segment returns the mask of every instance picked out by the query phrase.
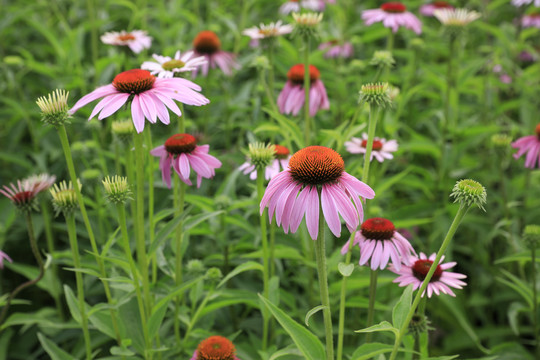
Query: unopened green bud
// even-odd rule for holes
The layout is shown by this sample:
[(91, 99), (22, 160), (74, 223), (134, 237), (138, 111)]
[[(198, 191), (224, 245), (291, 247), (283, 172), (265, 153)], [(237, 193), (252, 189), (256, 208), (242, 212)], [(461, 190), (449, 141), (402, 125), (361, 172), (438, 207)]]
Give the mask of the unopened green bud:
[[(78, 203), (75, 188), (74, 190), (72, 182), (66, 183), (66, 180), (61, 182), (53, 185), (53, 187), (49, 190), (52, 196), (52, 203), (57, 215), (61, 212), (64, 213), (65, 216), (72, 213), (78, 207)], [(83, 187), (78, 179), (77, 179), (79, 190)]]
[(107, 199), (111, 202), (115, 204), (122, 204), (132, 199), (132, 193), (131, 188), (126, 177), (121, 177), (116, 175), (112, 178), (108, 176), (102, 182), (105, 189)]
[(258, 169), (264, 169), (274, 160), (275, 156), (275, 149), (274, 145), (257, 142), (256, 143), (249, 144), (248, 157), (248, 161)]
[(509, 135), (501, 133), (497, 134), (492, 135), (491, 140), (492, 144), (496, 147), (504, 148), (507, 149), (510, 145), (512, 141), (512, 139)]
[(389, 87), (388, 83), (371, 83), (362, 85), (361, 89), (359, 93), (359, 102), (362, 103), (366, 102), (370, 105), (385, 108), (391, 105), (391, 100), (389, 92)]
[(395, 63), (395, 61), (390, 51), (383, 50), (381, 51), (375, 51), (375, 52), (371, 60), (370, 59), (370, 64), (373, 65), (380, 67), (392, 67)]
[(323, 17), (323, 13), (305, 13), (301, 14), (297, 13), (292, 14), (295, 24), (293, 35), (300, 35), (304, 37), (316, 37), (318, 34), (318, 24), (322, 21)]
[(39, 98), (36, 102), (40, 109), (42, 117), (42, 121), (50, 125), (56, 126), (60, 126), (65, 124), (71, 116), (69, 112), (67, 101), (69, 94), (70, 93), (63, 90), (57, 89), (46, 97), (44, 96)]
[(479, 182), (469, 179), (465, 179), (463, 180), (457, 181), (450, 196), (450, 197), (454, 198), (454, 202), (459, 202), (468, 206), (475, 204), (481, 209), (485, 211), (484, 205), (486, 204), (487, 200), (487, 193), (484, 187)]
[(125, 120), (123, 121), (116, 121), (112, 123), (112, 131), (115, 136), (121, 141), (124, 143), (128, 143), (130, 142), (135, 131), (135, 129), (132, 121), (130, 120)]
[(217, 282), (221, 280), (223, 276), (221, 271), (220, 269), (216, 267), (212, 267), (207, 270), (206, 275), (207, 280), (211, 281), (212, 282)]
[(540, 247), (540, 226), (536, 225), (527, 225), (524, 230), (522, 239), (526, 247), (532, 250), (534, 250)]
[(206, 267), (202, 261), (197, 259), (193, 259), (188, 262), (186, 266), (187, 273), (196, 276), (202, 275), (206, 271)]

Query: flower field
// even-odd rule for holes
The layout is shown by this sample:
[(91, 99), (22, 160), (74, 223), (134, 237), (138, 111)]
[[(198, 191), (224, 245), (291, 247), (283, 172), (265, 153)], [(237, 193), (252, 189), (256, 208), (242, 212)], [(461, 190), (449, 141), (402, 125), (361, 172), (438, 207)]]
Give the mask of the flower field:
[(0, 360), (47, 359), (324, 360), (403, 359), (532, 360), (540, 358), (538, 275), (540, 239), (540, 0), (399, 2), (339, 0), (207, 0), (150, 2), (146, 0), (37, 1), (25, 3), (12, 1), (2, 3), (0, 63), (0, 103)]

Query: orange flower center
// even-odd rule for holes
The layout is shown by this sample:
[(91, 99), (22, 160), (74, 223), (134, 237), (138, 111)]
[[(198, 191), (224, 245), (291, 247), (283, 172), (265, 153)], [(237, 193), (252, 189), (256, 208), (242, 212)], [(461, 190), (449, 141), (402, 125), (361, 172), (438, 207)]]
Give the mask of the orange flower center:
[[(291, 67), (287, 74), (288, 79), (292, 82), (296, 84), (303, 84), (304, 80), (304, 64), (298, 64)], [(315, 66), (311, 65), (309, 67), (310, 82), (312, 83), (320, 78), (320, 72)]]
[(452, 8), (452, 7), (448, 2), (444, 1), (435, 1), (431, 4), (435, 7), (438, 8)]
[[(373, 150), (377, 151), (382, 149), (383, 145), (381, 141), (377, 140), (374, 140), (373, 143), (372, 150)], [(362, 140), (362, 142), (361, 146), (364, 148), (368, 147), (367, 146), (367, 140)]]
[[(412, 269), (413, 274), (418, 280), (423, 281), (426, 277), (433, 263), (433, 261), (425, 259), (419, 259), (413, 264)], [(438, 265), (430, 281), (431, 282), (439, 280), (443, 272), (442, 268)]]
[(172, 155), (179, 155), (183, 153), (191, 153), (196, 147), (197, 141), (195, 137), (189, 134), (175, 134), (166, 140), (164, 145), (167, 152)]
[(383, 4), (380, 8), (384, 11), (390, 13), (402, 13), (406, 11), (406, 6), (399, 2), (388, 2)]
[(390, 221), (384, 218), (372, 218), (365, 221), (361, 226), (361, 232), (364, 237), (368, 239), (377, 240), (391, 240), (394, 234), (395, 230), (394, 224)]
[(197, 360), (234, 360), (235, 356), (235, 348), (231, 341), (224, 337), (220, 336), (211, 336), (205, 340), (200, 343), (197, 348)]
[(154, 83), (156, 78), (150, 72), (146, 70), (137, 69), (133, 69), (121, 73), (115, 76), (112, 83), (113, 85), (118, 91), (131, 94), (138, 94), (148, 90), (152, 89)]
[(219, 39), (217, 35), (212, 31), (206, 30), (207, 31), (202, 31), (197, 35), (193, 41), (193, 45), (195, 49), (198, 53), (211, 55), (220, 50), (221, 44)]
[(293, 179), (301, 183), (311, 185), (320, 185), (338, 180), (344, 170), (344, 162), (341, 156), (335, 151), (329, 148), (321, 146), (310, 146), (296, 152), (289, 161), (289, 169)]
[(123, 41), (131, 41), (136, 39), (135, 36), (129, 33), (128, 34), (120, 35), (118, 36), (118, 40)]
[(285, 159), (290, 153), (290, 151), (285, 146), (279, 145), (274, 145), (275, 153), (275, 157), (278, 159)]

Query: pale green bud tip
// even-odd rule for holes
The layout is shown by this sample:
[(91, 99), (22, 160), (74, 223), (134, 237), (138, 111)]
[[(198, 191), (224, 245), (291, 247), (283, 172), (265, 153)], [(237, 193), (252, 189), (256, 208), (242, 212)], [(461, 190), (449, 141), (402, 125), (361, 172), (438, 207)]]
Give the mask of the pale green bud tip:
[(524, 230), (523, 233), (523, 240), (526, 246), (530, 249), (536, 249), (540, 244), (540, 226), (536, 225), (527, 225)]
[(297, 13), (293, 13), (292, 15), (295, 22), (296, 26), (301, 27), (315, 27), (322, 21), (323, 17), (323, 13), (305, 13), (301, 14)]
[(492, 144), (497, 147), (501, 147), (506, 148), (511, 144), (512, 140), (512, 139), (509, 135), (500, 133), (502, 134), (496, 134), (492, 135), (491, 140)]
[(116, 135), (120, 136), (124, 135), (128, 135), (131, 136), (134, 132), (135, 129), (132, 121), (130, 120), (125, 120), (123, 121), (116, 121), (112, 123), (112, 132)]
[(393, 57), (391, 52), (383, 50), (381, 51), (375, 51), (375, 52), (371, 60), (370, 59), (370, 64), (373, 65), (383, 67), (392, 67), (395, 63), (395, 61)]
[(222, 273), (220, 269), (216, 267), (211, 267), (213, 268), (208, 269), (206, 273), (206, 278), (210, 281), (215, 281), (215, 282), (219, 281), (223, 277)]
[(116, 175), (112, 178), (108, 176), (102, 182), (105, 189), (107, 199), (111, 202), (115, 204), (124, 203), (128, 200), (132, 200), (132, 193), (131, 188), (126, 177), (121, 177)]
[(252, 66), (259, 69), (270, 69), (270, 63), (268, 57), (264, 56), (257, 56), (252, 62)]
[(188, 261), (186, 268), (188, 274), (191, 274), (196, 276), (201, 275), (206, 272), (206, 268), (201, 260), (195, 259)]
[(249, 144), (249, 148), (248, 153), (249, 162), (253, 165), (258, 169), (263, 169), (267, 166), (274, 160), (276, 151), (274, 145), (261, 143), (258, 142), (256, 143)]
[[(66, 180), (61, 182), (53, 185), (53, 187), (49, 190), (52, 196), (52, 203), (55, 210), (57, 214), (61, 212), (68, 214), (74, 211), (78, 206), (76, 191), (74, 190), (72, 182), (66, 183)], [(82, 186), (80, 182), (77, 178), (78, 185), (81, 190)]]
[(487, 200), (487, 193), (484, 187), (479, 182), (469, 179), (457, 181), (450, 196), (454, 198), (454, 202), (459, 202), (468, 206), (475, 204), (480, 208), (485, 211), (484, 205), (486, 204)]
[(67, 101), (69, 93), (64, 90), (57, 89), (46, 97), (44, 96), (39, 98), (36, 102), (40, 109), (42, 113), (42, 121), (48, 124), (56, 126), (62, 125), (66, 123), (70, 116)]
[(372, 105), (378, 106), (383, 108), (391, 105), (390, 90), (388, 83), (369, 83), (362, 86), (359, 95), (359, 102), (366, 102)]

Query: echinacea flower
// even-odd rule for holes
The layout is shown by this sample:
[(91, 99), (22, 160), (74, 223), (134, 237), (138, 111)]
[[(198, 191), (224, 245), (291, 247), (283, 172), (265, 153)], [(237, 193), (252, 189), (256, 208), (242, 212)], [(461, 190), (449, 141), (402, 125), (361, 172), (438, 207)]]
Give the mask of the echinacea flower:
[(164, 145), (161, 145), (151, 150), (150, 154), (154, 156), (160, 157), (160, 168), (162, 172), (162, 178), (167, 187), (171, 189), (171, 167), (176, 171), (181, 181), (188, 185), (193, 185), (189, 179), (192, 168), (197, 175), (197, 187), (200, 187), (203, 178), (212, 178), (215, 174), (215, 169), (221, 167), (221, 162), (214, 157), (208, 154), (209, 150), (209, 145), (204, 145), (198, 146), (196, 138), (188, 134), (176, 134), (167, 139)]
[(352, 44), (349, 42), (345, 42), (341, 44), (336, 40), (332, 40), (327, 42), (321, 43), (318, 48), (320, 50), (325, 51), (324, 56), (326, 58), (348, 58), (352, 56), (354, 50)]
[[(409, 256), (417, 254), (407, 239), (398, 232), (397, 232), (393, 223), (387, 219), (383, 218), (371, 218), (362, 223), (360, 230), (356, 232), (352, 247), (358, 246), (360, 250), (360, 256), (359, 265), (364, 265), (369, 261), (372, 270), (380, 269), (385, 269), (390, 259), (397, 270), (401, 270), (401, 263), (410, 265)], [(341, 254), (344, 255), (349, 251), (350, 240), (342, 247)]]
[[(370, 161), (372, 161), (374, 156), (381, 163), (386, 159), (393, 159), (393, 155), (392, 152), (398, 151), (398, 144), (396, 140), (387, 140), (383, 138), (374, 137)], [(349, 141), (345, 142), (345, 147), (348, 152), (354, 154), (365, 154), (367, 145), (368, 135), (365, 133), (362, 134), (362, 139), (354, 137)]]
[[(291, 114), (296, 116), (300, 111), (304, 105), (305, 96), (304, 85), (304, 64), (298, 64), (291, 67), (287, 74), (288, 80), (278, 97), (277, 104), (281, 113), (286, 114)], [(309, 110), (310, 116), (314, 116), (320, 109), (329, 109), (329, 102), (325, 87), (323, 83), (320, 79), (320, 72), (315, 66), (310, 65), (309, 69), (310, 81), (309, 104)]]
[(523, 155), (527, 153), (525, 160), (525, 167), (533, 169), (538, 166), (540, 168), (540, 122), (535, 129), (536, 134), (520, 138), (512, 143), (512, 147), (518, 149), (517, 153), (513, 155), (516, 160)]
[(395, 34), (401, 26), (413, 30), (416, 34), (421, 34), (422, 30), (422, 24), (416, 16), (410, 12), (408, 12), (406, 6), (399, 2), (388, 2), (383, 4), (382, 4), (380, 8), (367, 10), (363, 11), (361, 16), (362, 18), (368, 26), (378, 22), (382, 22), (384, 27), (391, 28)]
[(131, 101), (131, 110), (134, 127), (139, 134), (143, 131), (146, 118), (153, 124), (158, 119), (166, 125), (170, 123), (169, 109), (180, 117), (182, 113), (173, 100), (189, 105), (202, 106), (210, 102), (207, 98), (198, 92), (202, 89), (197, 84), (182, 78), (173, 78), (167, 79), (154, 77), (149, 71), (140, 69), (132, 69), (116, 75), (111, 84), (103, 86), (84, 96), (69, 111), (73, 115), (78, 109), (99, 98), (103, 98), (95, 107), (90, 115), (89, 120), (99, 113), (98, 119), (101, 120), (111, 115), (120, 109), (126, 102)]
[[(217, 35), (212, 31), (206, 30), (200, 32), (193, 41), (193, 44), (195, 56), (203, 56), (207, 62), (201, 65), (200, 68), (203, 76), (207, 76), (209, 68), (214, 68), (219, 67), (227, 76), (232, 75), (232, 70), (239, 68), (239, 66), (235, 59), (235, 54), (221, 50), (221, 43)], [(194, 77), (197, 75), (198, 69), (193, 72)]]
[(338, 237), (341, 235), (341, 223), (339, 215), (343, 218), (349, 231), (354, 231), (363, 218), (362, 199), (372, 199), (375, 195), (374, 191), (367, 185), (344, 171), (344, 161), (337, 152), (329, 148), (321, 146), (310, 146), (296, 152), (289, 160), (289, 167), (275, 176), (270, 182), (260, 203), (260, 214), (268, 205), (270, 221), (276, 214), (276, 224), (283, 227), (286, 234), (289, 230), (295, 234), (305, 214), (308, 232), (313, 240), (317, 240), (319, 228), (319, 209), (322, 208), (322, 215), (334, 235)]
[(9, 184), (9, 186), (4, 185), (2, 190), (0, 188), (0, 193), (8, 198), (19, 210), (24, 211), (29, 211), (33, 209), (37, 209), (36, 200), (37, 194), (49, 187), (48, 183), (44, 182), (37, 182), (25, 180), (17, 180), (17, 187), (12, 183)]
[(287, 15), (291, 13), (298, 12), (302, 9), (305, 9), (315, 11), (320, 11), (321, 4), (319, 0), (288, 0), (282, 4), (279, 9), (279, 13), (283, 15)]
[(157, 62), (147, 61), (141, 65), (141, 69), (150, 71), (152, 75), (157, 75), (158, 78), (171, 78), (176, 76), (174, 75), (184, 72), (190, 72), (195, 70), (200, 66), (207, 62), (204, 56), (194, 57), (194, 51), (188, 51), (182, 55), (180, 51), (176, 51), (174, 58), (166, 56), (162, 56), (155, 54), (151, 55)]
[[(399, 275), (393, 282), (398, 283), (402, 287), (413, 284), (413, 290), (420, 288), (428, 273), (436, 257), (436, 253), (433, 253), (428, 259), (424, 253), (420, 253), (420, 257), (411, 256), (409, 260), (410, 265), (404, 265), (398, 270), (392, 263), (389, 270)], [(444, 256), (443, 256), (427, 286), (427, 294), (430, 298), (434, 292), (437, 296), (441, 293), (447, 294), (456, 297), (450, 287), (460, 289), (467, 284), (459, 279), (465, 279), (467, 275), (446, 271), (455, 266), (457, 262), (442, 263)], [(421, 295), (424, 296), (426, 291)]]
[(101, 36), (101, 41), (106, 44), (110, 45), (123, 46), (127, 46), (135, 53), (139, 53), (143, 50), (150, 47), (152, 41), (152, 37), (148, 36), (146, 31), (140, 30), (135, 30), (127, 32), (123, 30), (120, 32), (107, 32)]
[[(275, 144), (277, 145), (271, 145), (274, 149), (274, 159), (265, 168), (265, 179), (270, 180), (276, 175), (283, 170), (287, 169), (289, 161), (291, 157), (289, 149), (284, 146)], [(249, 174), (251, 180), (255, 180), (257, 177), (257, 171), (255, 163), (254, 165), (249, 159), (237, 169), (241, 171), (245, 174)]]
[(525, 28), (531, 27), (540, 28), (540, 13), (538, 12), (534, 12), (527, 14), (522, 17), (521, 22), (522, 26)]
[(220, 336), (212, 336), (200, 342), (191, 359), (189, 360), (240, 360), (236, 355), (236, 351), (235, 347), (231, 341), (224, 337)]
[(43, 173), (38, 175), (33, 175), (23, 179), (23, 182), (27, 184), (28, 188), (32, 188), (39, 193), (40, 192), (49, 189), (53, 185), (56, 180), (56, 176), (47, 174), (48, 173)]
[(463, 27), (476, 20), (481, 17), (480, 13), (473, 11), (465, 9), (450, 9), (447, 8), (443, 9), (438, 9), (434, 11), (433, 15), (444, 25), (450, 27), (458, 28)]
[(281, 20), (274, 23), (273, 22), (267, 25), (260, 23), (259, 27), (255, 26), (242, 31), (242, 34), (248, 36), (253, 40), (257, 40), (279, 36), (291, 33), (293, 29), (293, 26), (289, 24), (285, 24), (283, 25)]
[(442, 9), (446, 8), (449, 9), (453, 9), (454, 7), (447, 2), (445, 1), (434, 1), (427, 4), (422, 5), (419, 10), (420, 14), (430, 17), (434, 16), (434, 11), (438, 9)]
[(534, 2), (534, 6), (539, 7), (540, 7), (540, 0), (512, 0), (511, 2), (514, 6), (519, 7), (523, 5), (525, 5), (530, 4)]
[(0, 269), (3, 269), (4, 267), (3, 261), (4, 259), (10, 262), (11, 263), (13, 262), (11, 258), (4, 252), (0, 250)]

